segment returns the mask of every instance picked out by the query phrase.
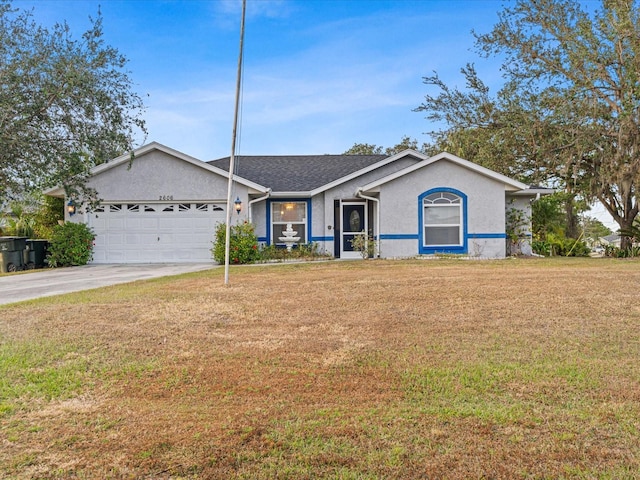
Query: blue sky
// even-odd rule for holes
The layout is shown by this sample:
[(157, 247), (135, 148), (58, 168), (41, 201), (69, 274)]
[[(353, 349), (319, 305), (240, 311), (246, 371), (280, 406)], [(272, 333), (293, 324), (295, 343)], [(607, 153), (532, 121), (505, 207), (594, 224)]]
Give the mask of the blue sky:
[[(245, 40), (240, 154), (318, 154), (343, 152), (357, 142), (391, 146), (399, 142), (404, 134), (426, 142), (430, 126), (420, 113), (413, 112), (428, 91), (421, 78), (436, 71), (445, 79), (460, 82), (459, 70), (468, 60), (487, 64), (473, 52), (472, 28), (485, 32), (494, 24), (501, 2), (486, 0), (248, 0)], [(77, 37), (90, 26), (88, 19), (102, 9), (106, 42), (118, 48), (129, 60), (128, 68), (140, 94), (146, 95), (149, 141), (157, 141), (204, 160), (229, 155), (232, 129), (241, 4), (239, 0), (200, 1), (110, 0), (19, 0), (13, 5), (23, 9), (33, 8), (36, 20), (45, 25), (66, 20)], [(499, 80), (498, 65), (480, 71)]]
[[(481, 78), (495, 90), (501, 85), (499, 62), (480, 58), (475, 51), (472, 30), (482, 33), (491, 30), (504, 1), (484, 0), (247, 0), (241, 123), (237, 154), (309, 154), (342, 153), (357, 142), (393, 147), (405, 134), (422, 142), (430, 140), (426, 133), (433, 129), (421, 113), (413, 112), (429, 91), (421, 79), (436, 71), (447, 84), (464, 86), (459, 69), (468, 62), (474, 62)], [(128, 68), (138, 93), (146, 98), (147, 142), (156, 141), (205, 161), (230, 155), (241, 8), (240, 0), (17, 0), (14, 7), (32, 9), (37, 22), (46, 26), (65, 20), (77, 38), (89, 27), (89, 16), (95, 17), (100, 7), (104, 21), (104, 40), (129, 58)]]

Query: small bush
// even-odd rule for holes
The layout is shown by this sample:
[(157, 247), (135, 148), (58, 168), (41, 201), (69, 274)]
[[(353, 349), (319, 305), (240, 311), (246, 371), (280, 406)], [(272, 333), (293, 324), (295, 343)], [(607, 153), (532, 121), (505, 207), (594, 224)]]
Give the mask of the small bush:
[(532, 243), (532, 248), (533, 252), (539, 255), (548, 256), (550, 255), (551, 251), (551, 247), (549, 243), (549, 242), (541, 240), (533, 240)]
[(92, 259), (95, 235), (91, 229), (84, 224), (69, 222), (65, 222), (64, 224), (54, 227), (52, 236), (50, 241), (49, 254), (47, 258), (49, 266), (53, 267), (85, 265)]
[(51, 238), (54, 230), (59, 224), (59, 222), (64, 220), (64, 198), (44, 197), (39, 207), (34, 216), (35, 221), (34, 230), (34, 238), (47, 239)]
[(622, 249), (618, 247), (611, 245), (607, 245), (605, 248), (605, 256), (609, 257), (618, 258), (631, 258), (640, 257), (640, 246), (633, 246), (627, 249)]
[(297, 244), (289, 252), (285, 247), (274, 245), (269, 245), (263, 246), (260, 250), (260, 260), (265, 262), (274, 261), (303, 260), (311, 260), (325, 258), (331, 258), (328, 254), (321, 252), (317, 243), (313, 242), (314, 243), (302, 244)]
[(563, 237), (565, 235), (548, 234), (546, 241), (538, 240), (534, 240), (532, 243), (532, 248), (535, 253), (547, 256), (569, 256), (576, 257), (589, 255), (590, 251), (589, 247), (584, 242), (570, 238)]
[(0, 234), (5, 235), (44, 239), (49, 239), (52, 235), (53, 228), (58, 225), (59, 220), (63, 220), (64, 216), (64, 200), (60, 198), (56, 198), (39, 195), (35, 195), (22, 201), (12, 202), (9, 206), (11, 211), (0, 217)]
[[(244, 264), (253, 263), (260, 258), (258, 247), (258, 241), (252, 224), (248, 222), (230, 226), (230, 233), (229, 263), (238, 264)], [(220, 223), (216, 228), (213, 248), (211, 250), (213, 259), (222, 265), (225, 261), (225, 250), (226, 224)]]
[(364, 259), (372, 258), (375, 254), (376, 242), (368, 233), (363, 230), (360, 234), (355, 235), (353, 239), (350, 241), (353, 249), (359, 252), (363, 260)]
[(532, 249), (534, 253), (546, 256), (569, 256), (576, 257), (589, 255), (590, 251), (586, 243), (569, 238), (561, 237), (557, 237), (553, 235), (549, 235), (547, 241), (535, 240), (532, 243)]
[(12, 202), (10, 206), (11, 212), (4, 219), (3, 235), (6, 235), (33, 238), (34, 232), (35, 219), (33, 214), (25, 204), (18, 202)]

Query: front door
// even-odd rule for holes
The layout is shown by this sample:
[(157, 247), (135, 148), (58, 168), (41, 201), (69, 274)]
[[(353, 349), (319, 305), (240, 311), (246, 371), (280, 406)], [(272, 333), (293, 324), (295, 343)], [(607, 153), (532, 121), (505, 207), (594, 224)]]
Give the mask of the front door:
[(342, 202), (341, 207), (341, 243), (340, 258), (361, 258), (360, 252), (353, 247), (353, 241), (356, 237), (365, 235), (368, 227), (366, 203), (361, 202)]

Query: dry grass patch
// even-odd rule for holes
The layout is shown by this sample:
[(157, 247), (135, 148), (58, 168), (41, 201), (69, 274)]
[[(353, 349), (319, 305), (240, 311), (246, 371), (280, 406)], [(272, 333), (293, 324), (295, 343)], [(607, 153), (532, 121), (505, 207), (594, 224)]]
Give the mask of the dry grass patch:
[(0, 378), (0, 447), (0, 476), (11, 478), (488, 478), (635, 478), (640, 468), (638, 437), (640, 426), (640, 306), (635, 295), (640, 275), (638, 262), (603, 259), (481, 261), (364, 261), (232, 268), (230, 286), (224, 287), (219, 270), (131, 284), (0, 308)]

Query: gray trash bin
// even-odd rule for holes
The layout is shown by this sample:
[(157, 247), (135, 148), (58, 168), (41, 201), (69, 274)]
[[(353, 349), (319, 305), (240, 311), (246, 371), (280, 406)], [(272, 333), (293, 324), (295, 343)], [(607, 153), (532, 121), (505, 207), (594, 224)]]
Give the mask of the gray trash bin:
[(42, 268), (46, 265), (46, 256), (48, 251), (49, 241), (42, 239), (27, 239), (26, 242), (25, 259), (26, 269)]
[(18, 271), (25, 268), (24, 255), (26, 248), (26, 237), (0, 237), (0, 271), (4, 273)]

